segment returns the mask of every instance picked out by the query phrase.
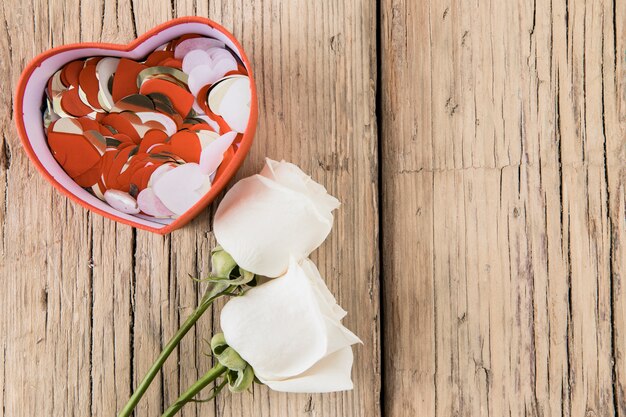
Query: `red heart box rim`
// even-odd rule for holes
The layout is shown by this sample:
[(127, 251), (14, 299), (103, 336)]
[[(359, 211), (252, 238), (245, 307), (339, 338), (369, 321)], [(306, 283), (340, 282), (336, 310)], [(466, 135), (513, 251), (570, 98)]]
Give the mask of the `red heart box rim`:
[[(61, 46), (50, 49), (35, 57), (24, 70), (18, 82), (15, 98), (14, 113), (18, 131), (23, 146), (32, 162), (41, 174), (60, 192), (87, 209), (113, 220), (134, 227), (163, 235), (181, 227), (190, 221), (218, 196), (242, 164), (252, 144), (258, 117), (257, 93), (250, 63), (238, 41), (222, 26), (207, 18), (193, 16), (174, 19), (164, 23), (145, 33), (126, 45), (103, 43), (80, 43)], [(71, 60), (91, 56), (121, 56), (137, 60), (143, 58), (161, 45), (179, 36), (192, 33), (211, 36), (221, 39), (235, 51), (242, 60), (249, 74), (251, 90), (251, 104), (249, 121), (239, 147), (221, 175), (215, 181), (207, 194), (197, 203), (181, 216), (171, 221), (151, 220), (117, 211), (76, 184), (63, 170), (53, 157), (46, 143), (41, 111), (41, 105), (47, 80), (55, 71)], [(64, 60), (57, 59), (65, 56), (70, 57)]]

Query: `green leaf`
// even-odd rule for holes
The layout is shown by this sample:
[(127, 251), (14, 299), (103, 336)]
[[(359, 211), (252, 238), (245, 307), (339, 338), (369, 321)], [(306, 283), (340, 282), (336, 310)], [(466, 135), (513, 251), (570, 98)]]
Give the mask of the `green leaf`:
[(226, 377), (229, 381), (229, 390), (235, 393), (242, 392), (246, 390), (251, 386), (255, 379), (255, 375), (253, 370), (251, 366), (247, 365), (242, 371), (232, 372), (234, 371), (228, 372)]
[(220, 353), (215, 355), (218, 361), (224, 366), (231, 370), (236, 371), (242, 371), (246, 368), (247, 364), (233, 348), (228, 347)]
[(219, 333), (214, 335), (211, 341), (211, 349), (214, 355), (220, 364), (229, 369), (226, 374), (231, 392), (241, 392), (247, 390), (255, 380), (255, 375), (251, 366), (245, 362), (237, 352), (227, 344), (223, 333)]

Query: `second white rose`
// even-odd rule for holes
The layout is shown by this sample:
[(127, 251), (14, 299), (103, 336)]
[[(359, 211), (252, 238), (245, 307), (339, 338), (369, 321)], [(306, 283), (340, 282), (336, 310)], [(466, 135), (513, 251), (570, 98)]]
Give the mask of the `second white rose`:
[(224, 307), (221, 313), (221, 326), (227, 343), (247, 362), (251, 365), (257, 378), (275, 391), (319, 393), (352, 389), (351, 371), (353, 362), (352, 345), (360, 342), (359, 338), (341, 324), (341, 319), (347, 314), (338, 304), (326, 286), (313, 262), (306, 259), (297, 264), (294, 259), (285, 275), (251, 289), (241, 296), (231, 299)]

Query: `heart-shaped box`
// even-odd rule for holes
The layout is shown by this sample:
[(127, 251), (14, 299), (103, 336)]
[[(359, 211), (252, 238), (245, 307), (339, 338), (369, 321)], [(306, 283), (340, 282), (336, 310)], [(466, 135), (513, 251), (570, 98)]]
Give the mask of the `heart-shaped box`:
[[(126, 45), (99, 43), (81, 43), (62, 46), (51, 49), (39, 55), (32, 60), (23, 72), (18, 83), (14, 107), (15, 120), (23, 146), (34, 165), (51, 184), (68, 197), (88, 209), (113, 220), (135, 227), (160, 234), (166, 234), (184, 225), (197, 215), (221, 192), (240, 166), (251, 146), (255, 131), (258, 115), (257, 94), (250, 64), (240, 44), (225, 28), (209, 19), (200, 17), (184, 17), (169, 21), (156, 27)], [(141, 59), (165, 43), (186, 34), (197, 34), (219, 39), (238, 55), (246, 68), (250, 79), (251, 97), (250, 114), (247, 126), (238, 148), (218, 178), (217, 177), (206, 195), (187, 211), (176, 219), (159, 219), (123, 213), (117, 210), (76, 184), (54, 158), (48, 145), (42, 118), (42, 105), (45, 88), (50, 77), (65, 64), (73, 60), (94, 56), (122, 57), (137, 60)]]

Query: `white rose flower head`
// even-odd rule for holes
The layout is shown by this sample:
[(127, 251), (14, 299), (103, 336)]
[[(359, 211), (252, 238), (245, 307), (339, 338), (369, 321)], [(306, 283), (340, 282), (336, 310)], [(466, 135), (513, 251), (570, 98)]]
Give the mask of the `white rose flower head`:
[(352, 389), (351, 370), (353, 362), (352, 344), (361, 342), (359, 338), (341, 324), (340, 320), (346, 315), (326, 286), (313, 262), (307, 259), (299, 263), (292, 258), (286, 274), (249, 290), (242, 296), (231, 299), (223, 308), (221, 314), (221, 326), (226, 341), (253, 369), (258, 379), (275, 391), (316, 393), (339, 391)]
[(219, 245), (228, 252), (240, 267), (255, 274), (274, 278), (284, 274), (288, 267), (290, 258), (303, 259), (324, 242), (334, 224), (332, 211), (338, 208), (340, 204), (336, 198), (328, 194), (325, 188), (313, 180), (294, 164), (283, 161), (277, 162), (266, 158), (266, 165), (261, 173), (241, 180), (230, 189), (221, 202), (215, 215), (213, 228), (215, 237)]

